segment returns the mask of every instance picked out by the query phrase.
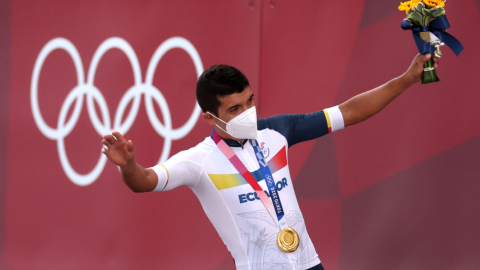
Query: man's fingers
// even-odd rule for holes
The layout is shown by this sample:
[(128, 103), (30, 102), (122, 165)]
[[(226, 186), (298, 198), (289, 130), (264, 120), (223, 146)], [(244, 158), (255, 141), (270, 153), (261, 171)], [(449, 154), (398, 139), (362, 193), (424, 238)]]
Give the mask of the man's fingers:
[(104, 136), (104, 139), (110, 143), (112, 146), (116, 141), (115, 137), (111, 136), (113, 135), (108, 134)]
[(422, 55), (418, 62), (423, 66), (431, 57), (431, 54), (425, 54), (427, 55)]
[(115, 131), (111, 134), (116, 137), (117, 141), (121, 143), (126, 143), (126, 140), (124, 138), (119, 132)]
[(102, 144), (103, 144), (108, 148), (110, 148), (112, 144), (108, 141), (105, 139), (102, 140)]
[(130, 140), (128, 140), (127, 144), (126, 142), (127, 149), (129, 152), (133, 152), (134, 151), (134, 147), (132, 141)]
[(108, 159), (114, 163), (114, 164), (118, 165), (120, 165), (116, 163), (119, 161), (116, 161), (113, 157), (112, 159), (112, 154), (114, 158), (115, 154), (114, 154), (108, 149), (104, 147), (103, 147), (101, 151)]
[(437, 69), (439, 65), (440, 61), (440, 59), (436, 57), (433, 57), (434, 64), (434, 68)]

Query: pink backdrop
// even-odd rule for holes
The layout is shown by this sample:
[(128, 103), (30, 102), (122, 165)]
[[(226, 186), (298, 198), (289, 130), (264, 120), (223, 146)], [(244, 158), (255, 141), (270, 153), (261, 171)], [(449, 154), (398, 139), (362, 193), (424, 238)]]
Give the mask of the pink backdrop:
[[(309, 1), (268, 0), (216, 1), (25, 1), (11, 0), (1, 2), (1, 48), (0, 137), (5, 142), (0, 149), (0, 269), (234, 269), (232, 258), (208, 220), (194, 194), (186, 187), (163, 193), (135, 194), (124, 185), (116, 167), (111, 163), (102, 164), (100, 126), (115, 126), (114, 119), (122, 99), (133, 85), (146, 90), (146, 75), (156, 49), (175, 36), (193, 48), (205, 69), (214, 64), (224, 63), (238, 67), (250, 79), (260, 118), (283, 113), (311, 112), (333, 106), (402, 74), (417, 52), (411, 34), (399, 28), (405, 13), (397, 11), (398, 1), (387, 0)], [(479, 85), (480, 0), (447, 1), (447, 15), (452, 27), (449, 31), (463, 43), (465, 50), (458, 58), (446, 46), (438, 74), (442, 82), (428, 85), (415, 85), (380, 113), (363, 123), (290, 149), (289, 161), (297, 195), (313, 242), (325, 269), (476, 269), (480, 263), (480, 195), (480, 115), (477, 110), (480, 103)], [(179, 129), (189, 120), (195, 107), (196, 68), (190, 54), (185, 49), (176, 48), (166, 52), (154, 70), (151, 89), (166, 103), (153, 103), (155, 115), (163, 125)], [(171, 151), (165, 149), (172, 131), (162, 131), (150, 121), (146, 100), (142, 96), (136, 116), (125, 134), (137, 146), (137, 162), (145, 166), (155, 166), (163, 153), (170, 156), (196, 144), (211, 133), (212, 128), (195, 114), (193, 128), (171, 142)], [(38, 84), (33, 80), (39, 55), (49, 41), (59, 42), (62, 37), (78, 55), (82, 68), (78, 71), (71, 56), (63, 49), (52, 50), (40, 67)], [(94, 76), (91, 93), (97, 93), (97, 101), (89, 115), (86, 96), (66, 102), (78, 85), (77, 76), (83, 72), (85, 78), (79, 84), (85, 84), (90, 71)], [(95, 72), (89, 66), (102, 43), (114, 37), (123, 40), (123, 49), (110, 49), (102, 54)], [(62, 161), (68, 160), (77, 175), (93, 175), (87, 185), (74, 184), (80, 177), (71, 177)], [(71, 133), (58, 128), (62, 105), (72, 126)], [(51, 130), (42, 129), (33, 104), (37, 104), (43, 121)], [(96, 115), (102, 120), (102, 109), (108, 111), (109, 119), (95, 123)], [(122, 122), (134, 107), (130, 102), (123, 114)], [(134, 55), (139, 63), (132, 66), (127, 55)], [(32, 98), (32, 87), (38, 88), (38, 98)], [(58, 142), (63, 140), (65, 145), (64, 158)]]

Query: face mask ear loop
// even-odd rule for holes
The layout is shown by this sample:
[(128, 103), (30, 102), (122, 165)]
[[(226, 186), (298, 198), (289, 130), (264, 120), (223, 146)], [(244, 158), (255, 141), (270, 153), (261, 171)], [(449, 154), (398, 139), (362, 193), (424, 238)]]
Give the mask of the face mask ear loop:
[(214, 117), (215, 118), (226, 124), (228, 124), (228, 123), (217, 117), (211, 113), (207, 111), (207, 113)]
[[(214, 117), (215, 118), (219, 120), (227, 125), (228, 123), (217, 117), (211, 113), (207, 111), (207, 113)], [(214, 125), (219, 128), (226, 133), (232, 136), (232, 137), (234, 136), (222, 128), (217, 124)]]
[(216, 123), (216, 127), (220, 128), (221, 130), (230, 135), (233, 137), (234, 136), (222, 128), (217, 124)]

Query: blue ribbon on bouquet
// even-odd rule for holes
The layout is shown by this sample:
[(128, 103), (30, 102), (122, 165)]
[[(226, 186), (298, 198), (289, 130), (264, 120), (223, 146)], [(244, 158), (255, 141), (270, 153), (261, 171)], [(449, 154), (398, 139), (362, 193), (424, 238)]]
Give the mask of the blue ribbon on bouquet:
[(418, 26), (406, 20), (402, 21), (401, 26), (403, 30), (411, 30), (416, 44), (419, 51), (422, 55), (429, 54), (433, 55), (436, 50), (429, 42), (425, 42), (419, 35), (420, 32), (427, 32), (429, 31), (439, 38), (443, 42), (454, 51), (457, 57), (464, 48), (462, 44), (454, 37), (450, 34), (445, 31), (446, 29), (451, 28), (445, 15), (433, 19), (428, 26)]

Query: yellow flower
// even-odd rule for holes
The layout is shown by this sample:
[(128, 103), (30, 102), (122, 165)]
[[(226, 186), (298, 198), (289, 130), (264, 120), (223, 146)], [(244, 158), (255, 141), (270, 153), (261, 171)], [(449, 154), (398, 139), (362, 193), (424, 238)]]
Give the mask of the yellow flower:
[(424, 3), (429, 6), (432, 7), (439, 7), (437, 6), (443, 7), (445, 6), (445, 2), (441, 0), (423, 0), (423, 4)]
[(408, 1), (406, 2), (401, 3), (403, 2), (401, 2), (399, 7), (397, 8), (401, 11), (405, 11), (406, 12), (410, 11), (410, 10), (412, 6), (412, 1)]
[(399, 7), (397, 8), (401, 11), (409, 12), (411, 8), (415, 6), (419, 3), (423, 1), (421, 0), (410, 0), (412, 1), (403, 2), (403, 3), (401, 2)]

